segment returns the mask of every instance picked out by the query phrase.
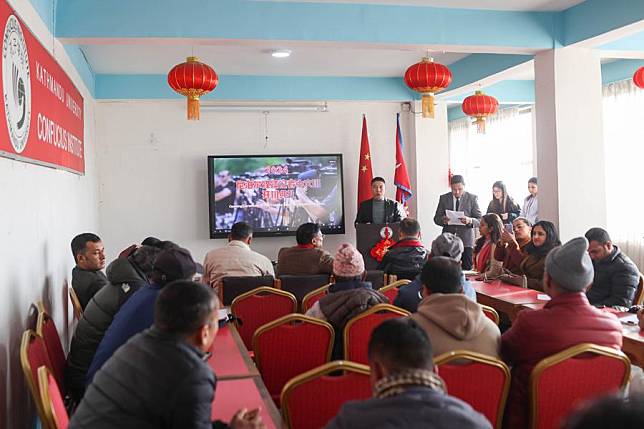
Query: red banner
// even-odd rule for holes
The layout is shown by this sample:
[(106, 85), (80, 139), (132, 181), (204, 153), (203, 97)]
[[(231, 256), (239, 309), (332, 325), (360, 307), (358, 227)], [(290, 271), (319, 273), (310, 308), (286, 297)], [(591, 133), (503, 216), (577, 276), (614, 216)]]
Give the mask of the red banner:
[(0, 31), (2, 35), (0, 87), (3, 95), (0, 109), (3, 113), (0, 117), (0, 155), (11, 158), (64, 169), (81, 174), (85, 173), (83, 98), (68, 76), (44, 47), (39, 42), (15, 13), (5, 0), (0, 0)]

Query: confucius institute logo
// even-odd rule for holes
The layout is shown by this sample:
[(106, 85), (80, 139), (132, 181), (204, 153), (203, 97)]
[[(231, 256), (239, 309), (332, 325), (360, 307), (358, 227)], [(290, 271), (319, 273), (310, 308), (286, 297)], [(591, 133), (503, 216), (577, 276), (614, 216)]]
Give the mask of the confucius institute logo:
[(2, 49), (2, 78), (4, 94), (5, 115), (12, 145), (17, 153), (22, 153), (27, 143), (29, 133), (31, 113), (31, 91), (29, 61), (27, 47), (22, 29), (18, 20), (14, 15), (10, 15), (5, 25)]

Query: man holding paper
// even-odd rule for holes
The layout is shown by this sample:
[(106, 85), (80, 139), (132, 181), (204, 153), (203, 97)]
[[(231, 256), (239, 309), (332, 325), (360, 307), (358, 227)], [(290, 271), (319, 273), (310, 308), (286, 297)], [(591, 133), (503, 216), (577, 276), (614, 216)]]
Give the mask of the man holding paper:
[(472, 269), (472, 256), (475, 233), (473, 229), (478, 227), (481, 214), (476, 195), (465, 192), (465, 184), (463, 176), (459, 175), (453, 175), (450, 181), (451, 192), (441, 195), (439, 201), (434, 218), (434, 222), (438, 225), (443, 227), (443, 233), (447, 232), (455, 234), (463, 241), (464, 249), (461, 259), (463, 269), (468, 270)]

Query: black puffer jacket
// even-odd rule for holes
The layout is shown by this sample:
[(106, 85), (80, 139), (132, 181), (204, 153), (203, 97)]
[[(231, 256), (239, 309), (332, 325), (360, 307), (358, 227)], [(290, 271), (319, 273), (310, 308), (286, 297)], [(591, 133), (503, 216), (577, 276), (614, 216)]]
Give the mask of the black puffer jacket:
[(378, 269), (383, 271), (388, 274), (394, 274), (400, 279), (406, 279), (413, 280), (419, 274), (427, 259), (428, 251), (418, 240), (412, 239), (403, 239), (394, 244), (387, 252), (378, 266)]
[(594, 278), (592, 286), (587, 293), (587, 297), (591, 305), (618, 306), (628, 307), (632, 305), (639, 280), (639, 270), (631, 260), (615, 245), (611, 254), (599, 261), (593, 262), (594, 270)]
[(106, 271), (109, 283), (93, 296), (83, 313), (74, 333), (65, 371), (65, 381), (71, 395), (77, 402), (82, 397), (84, 390), (86, 373), (91, 363), (98, 346), (116, 314), (125, 301), (140, 288), (148, 284), (145, 273), (133, 262), (132, 257), (127, 258), (118, 258), (109, 265)]

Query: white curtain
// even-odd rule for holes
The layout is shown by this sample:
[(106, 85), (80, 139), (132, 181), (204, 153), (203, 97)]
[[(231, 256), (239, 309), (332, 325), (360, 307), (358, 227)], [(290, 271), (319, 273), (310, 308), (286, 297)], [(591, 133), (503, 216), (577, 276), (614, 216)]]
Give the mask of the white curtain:
[(603, 119), (606, 162), (607, 216), (607, 228), (613, 240), (628, 254), (643, 272), (644, 268), (644, 223), (641, 218), (644, 211), (644, 198), (640, 193), (644, 187), (644, 175), (642, 171), (644, 159), (644, 127), (642, 123), (644, 116), (644, 90), (637, 88), (630, 80), (608, 84), (603, 87)]
[(469, 191), (479, 196), (479, 202), (482, 211), (486, 210), (488, 204), (492, 197), (492, 184), (498, 180), (504, 181), (508, 188), (508, 192), (520, 205), (527, 194), (527, 181), (533, 174), (533, 151), (532, 110), (514, 107), (503, 109), (488, 119), (485, 134), (478, 134), (470, 117), (449, 122), (450, 169), (453, 174), (463, 174)]

